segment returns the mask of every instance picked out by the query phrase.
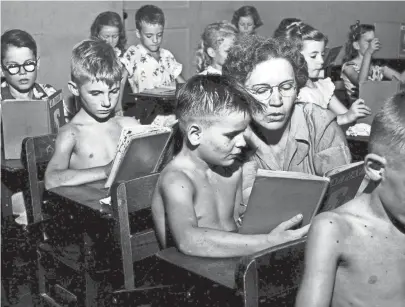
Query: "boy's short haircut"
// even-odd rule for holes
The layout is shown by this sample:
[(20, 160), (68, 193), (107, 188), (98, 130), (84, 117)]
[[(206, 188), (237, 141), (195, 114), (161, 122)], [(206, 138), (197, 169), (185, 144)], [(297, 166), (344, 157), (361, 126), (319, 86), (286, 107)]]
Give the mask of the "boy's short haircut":
[(247, 92), (243, 86), (231, 77), (218, 75), (196, 75), (189, 79), (179, 90), (176, 96), (177, 102), (176, 111), (176, 115), (179, 121), (180, 127), (184, 134), (185, 127), (190, 120), (196, 120), (202, 123), (209, 123), (214, 116), (225, 116), (233, 112), (241, 112), (250, 114), (262, 111), (262, 105)]
[(26, 47), (31, 50), (37, 59), (37, 45), (34, 39), (30, 34), (25, 31), (17, 29), (12, 29), (12, 30), (5, 31), (1, 37), (1, 60), (3, 60), (7, 50), (9, 46), (14, 46), (20, 48)]
[(122, 68), (117, 56), (112, 46), (100, 39), (85, 39), (73, 48), (71, 62), (71, 75), (72, 81), (76, 83), (79, 86), (84, 83), (93, 80), (105, 82), (108, 86), (112, 86), (115, 82), (120, 82), (122, 77)]
[(149, 24), (156, 24), (160, 25), (164, 27), (165, 25), (165, 17), (163, 11), (159, 7), (152, 5), (144, 5), (136, 12), (135, 17), (135, 21), (137, 30), (141, 31), (142, 27), (142, 22)]
[(405, 157), (405, 90), (397, 93), (386, 101), (382, 108), (377, 114), (372, 122), (368, 149), (369, 153), (375, 153), (385, 157), (388, 160), (396, 160), (400, 157)]

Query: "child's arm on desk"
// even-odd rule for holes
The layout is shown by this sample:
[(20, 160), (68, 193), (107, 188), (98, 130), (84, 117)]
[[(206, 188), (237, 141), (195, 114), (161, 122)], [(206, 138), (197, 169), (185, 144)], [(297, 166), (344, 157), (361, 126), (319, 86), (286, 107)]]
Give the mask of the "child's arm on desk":
[(73, 150), (76, 144), (75, 133), (75, 129), (71, 126), (63, 126), (60, 130), (56, 140), (54, 153), (47, 167), (45, 174), (45, 188), (48, 189), (54, 188), (60, 186), (74, 186), (96, 181), (106, 179), (111, 169), (112, 162), (104, 166), (90, 168), (77, 170), (75, 169), (69, 169), (69, 164)]
[(304, 227), (297, 230), (288, 230), (302, 220), (296, 217), (281, 224), (269, 234), (257, 235), (244, 235), (236, 233), (207, 228), (199, 227), (193, 200), (196, 193), (196, 188), (191, 180), (183, 172), (168, 172), (163, 176), (160, 187), (162, 196), (166, 211), (168, 222), (168, 226), (179, 250), (185, 254), (204, 257), (234, 257), (248, 255), (266, 248), (299, 238), (306, 234), (308, 227)]
[(339, 258), (339, 253), (340, 247), (343, 243), (341, 237), (340, 227), (335, 215), (337, 214), (328, 212), (320, 215), (314, 219), (311, 228), (309, 232), (305, 255), (305, 267), (303, 279), (297, 297), (295, 307), (330, 307), (333, 292), (335, 279)]

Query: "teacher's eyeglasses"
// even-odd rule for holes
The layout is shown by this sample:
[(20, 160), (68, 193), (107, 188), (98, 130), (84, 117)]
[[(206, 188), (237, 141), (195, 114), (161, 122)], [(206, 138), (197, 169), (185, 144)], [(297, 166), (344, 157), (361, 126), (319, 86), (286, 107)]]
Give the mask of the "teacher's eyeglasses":
[(278, 85), (275, 86), (271, 86), (267, 84), (261, 84), (255, 85), (251, 88), (248, 88), (248, 91), (258, 99), (261, 100), (268, 100), (274, 92), (274, 88), (278, 88), (278, 91), (281, 96), (286, 97), (290, 97), (294, 95), (295, 93), (296, 86), (294, 81), (292, 81), (288, 80), (288, 81), (283, 82)]
[(30, 60), (21, 65), (19, 64), (11, 64), (6, 66), (2, 64), (3, 69), (7, 71), (10, 75), (15, 75), (19, 73), (20, 73), (21, 69), (22, 66), (26, 72), (31, 72), (35, 71), (38, 62), (36, 61)]

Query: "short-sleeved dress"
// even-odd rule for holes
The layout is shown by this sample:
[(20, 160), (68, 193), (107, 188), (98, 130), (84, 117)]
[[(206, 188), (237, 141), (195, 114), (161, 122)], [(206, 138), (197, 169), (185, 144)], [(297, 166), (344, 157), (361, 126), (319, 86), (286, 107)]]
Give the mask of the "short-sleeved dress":
[(329, 77), (324, 79), (320, 79), (312, 84), (316, 87), (312, 88), (306, 86), (301, 88), (298, 96), (298, 101), (303, 102), (309, 103), (313, 103), (318, 105), (325, 109), (327, 109), (331, 99), (334, 94), (335, 87), (333, 83)]
[[(345, 88), (349, 98), (351, 102), (354, 102), (359, 96), (359, 88), (351, 82), (347, 75), (344, 72), (345, 68), (349, 66), (352, 66), (357, 73), (361, 73), (360, 72), (361, 67), (357, 64), (351, 61), (350, 61), (343, 64), (342, 67), (341, 77), (344, 82)], [(383, 80), (384, 75), (383, 74), (383, 67), (371, 64), (370, 67), (369, 73), (368, 80), (375, 81), (379, 81)]]

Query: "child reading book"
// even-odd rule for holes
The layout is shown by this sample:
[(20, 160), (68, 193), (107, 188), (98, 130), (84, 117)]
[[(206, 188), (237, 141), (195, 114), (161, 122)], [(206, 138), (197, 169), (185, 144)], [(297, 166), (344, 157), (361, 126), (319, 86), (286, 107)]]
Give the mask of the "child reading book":
[[(37, 49), (37, 44), (31, 35), (25, 31), (17, 29), (13, 29), (3, 33), (1, 37), (1, 76), (5, 78), (1, 85), (0, 100), (46, 100), (57, 91), (50, 84), (40, 84), (36, 82), (39, 63), (39, 59)], [(18, 215), (17, 222), (27, 224), (26, 213), (22, 193), (18, 193), (12, 196), (13, 208), (13, 212)]]
[(112, 46), (101, 40), (87, 39), (75, 46), (72, 53), (71, 66), (71, 80), (68, 85), (73, 95), (80, 97), (82, 107), (69, 123), (60, 129), (57, 137), (53, 156), (47, 167), (45, 175), (45, 187), (48, 189), (59, 186), (73, 186), (104, 179), (108, 177), (122, 128), (140, 125), (134, 118), (128, 117), (114, 116), (114, 109), (118, 101), (122, 72), (121, 65)]
[[(159, 8), (153, 5), (147, 5), (140, 7), (135, 16), (136, 30), (136, 35), (140, 41), (139, 45), (129, 47), (123, 56), (121, 60), (126, 69), (123, 74), (122, 89), (128, 79), (133, 93), (137, 93), (141, 92), (145, 89), (152, 89), (156, 87), (167, 87), (176, 88), (176, 81), (183, 84), (184, 80), (181, 75), (182, 65), (176, 61), (173, 55), (169, 50), (161, 48), (164, 33), (165, 19), (163, 11)], [(160, 122), (155, 122), (162, 125), (167, 118), (160, 118)], [(169, 119), (173, 122), (173, 118)]]
[(371, 181), (363, 194), (335, 210), (323, 213), (314, 219), (308, 237), (305, 259), (305, 269), (303, 279), (296, 302), (296, 307), (307, 306), (381, 306), (400, 307), (405, 306), (405, 167), (405, 92), (399, 92), (387, 101), (372, 123), (369, 145), (369, 152), (365, 159), (365, 171)]
[(263, 23), (257, 10), (254, 6), (243, 6), (234, 12), (232, 19), (232, 24), (238, 29), (240, 33), (245, 34), (255, 34), (257, 28), (262, 27)]
[(178, 117), (180, 130), (183, 136), (183, 145), (180, 151), (161, 173), (152, 199), (152, 211), (159, 241), (163, 247), (175, 244), (180, 251), (186, 254), (207, 257), (228, 257), (245, 255), (304, 236), (307, 231), (307, 227), (295, 230), (290, 229), (301, 222), (302, 216), (298, 215), (279, 225), (269, 233), (256, 235), (244, 235), (237, 233), (236, 221), (241, 201), (242, 170), (239, 161), (242, 148), (246, 145), (243, 134), (249, 123), (251, 111), (261, 107), (233, 78), (216, 75), (198, 75), (191, 78), (179, 91), (176, 113)]

